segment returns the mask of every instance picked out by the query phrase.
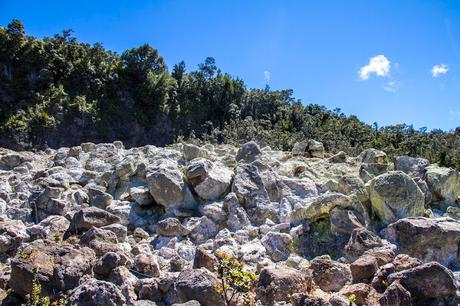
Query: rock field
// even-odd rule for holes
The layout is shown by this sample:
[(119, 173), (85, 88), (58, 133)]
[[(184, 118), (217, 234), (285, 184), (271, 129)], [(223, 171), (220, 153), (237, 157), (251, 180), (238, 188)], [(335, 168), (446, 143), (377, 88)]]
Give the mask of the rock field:
[[(0, 300), (5, 305), (19, 305), (30, 302), (36, 288), (40, 285), (40, 295), (68, 305), (178, 305), (197, 306), (227, 305), (216, 287), (220, 281), (216, 272), (219, 253), (239, 260), (246, 270), (259, 276), (250, 295), (252, 305), (332, 306), (365, 305), (400, 306), (413, 305), (455, 305), (459, 304), (460, 256), (460, 175), (458, 171), (433, 164), (424, 159), (402, 156), (390, 161), (382, 150), (369, 149), (354, 158), (342, 152), (335, 154), (326, 153), (321, 142), (310, 140), (295, 145), (291, 152), (278, 151), (249, 142), (238, 148), (226, 145), (207, 145), (177, 144), (163, 148), (153, 146), (125, 149), (121, 142), (100, 144), (84, 143), (79, 146), (35, 152), (17, 152), (0, 148)], [(243, 299), (235, 299), (233, 305), (244, 305)]]

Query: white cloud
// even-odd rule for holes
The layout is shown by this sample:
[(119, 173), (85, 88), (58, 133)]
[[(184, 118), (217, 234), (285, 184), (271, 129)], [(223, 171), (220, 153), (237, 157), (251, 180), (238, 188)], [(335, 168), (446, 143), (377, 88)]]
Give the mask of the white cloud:
[(359, 73), (359, 75), (362, 80), (368, 80), (371, 74), (375, 74), (376, 76), (383, 77), (388, 76), (390, 72), (390, 66), (391, 64), (389, 60), (383, 55), (378, 55), (369, 59), (369, 63), (366, 65), (360, 68)]
[(383, 85), (383, 89), (386, 91), (391, 92), (396, 92), (398, 89), (400, 85), (400, 84), (395, 81), (390, 81)]
[(264, 72), (264, 78), (266, 83), (269, 83), (270, 81), (270, 71), (266, 70)]
[(439, 77), (437, 76), (443, 75), (447, 73), (449, 69), (447, 65), (445, 64), (442, 64), (438, 65), (434, 65), (431, 70), (432, 76), (435, 77)]

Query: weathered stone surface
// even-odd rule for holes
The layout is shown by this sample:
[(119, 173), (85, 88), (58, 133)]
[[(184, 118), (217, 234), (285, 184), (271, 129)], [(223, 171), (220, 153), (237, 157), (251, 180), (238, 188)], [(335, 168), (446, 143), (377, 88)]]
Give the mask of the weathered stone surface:
[(268, 232), (261, 240), (261, 242), (267, 250), (267, 254), (270, 256), (273, 261), (278, 261), (285, 260), (288, 258), (293, 247), (292, 243), (293, 243), (292, 237), (289, 234), (276, 232)]
[(192, 160), (196, 158), (208, 158), (209, 154), (207, 150), (205, 149), (192, 144), (183, 144), (183, 150), (184, 158), (188, 161)]
[(330, 210), (335, 207), (338, 206), (346, 208), (347, 207), (352, 207), (351, 199), (347, 196), (339, 193), (327, 193), (320, 196), (304, 206), (297, 209), (294, 209), (291, 213), (291, 221), (297, 221), (304, 220), (315, 221), (320, 218), (328, 216)]
[(126, 299), (120, 290), (117, 286), (109, 282), (93, 279), (89, 279), (73, 290), (70, 295), (69, 300), (69, 305), (97, 305), (118, 306), (122, 306), (126, 305)]
[(69, 230), (73, 232), (85, 231), (90, 229), (92, 227), (100, 227), (112, 224), (121, 222), (120, 218), (113, 214), (99, 208), (95, 207), (91, 207), (87, 208), (84, 208), (74, 214), (70, 225)]
[(196, 300), (203, 306), (225, 305), (223, 300), (216, 290), (217, 280), (216, 276), (206, 269), (204, 268), (199, 269), (187, 270), (180, 273), (174, 285), (176, 297), (175, 300), (176, 303), (183, 303), (192, 300)]
[(11, 276), (9, 286), (19, 295), (24, 296), (31, 293), (34, 277), (42, 286), (42, 294), (53, 296), (56, 292), (63, 292), (74, 288), (79, 285), (79, 281), (83, 276), (91, 273), (95, 260), (95, 254), (90, 248), (77, 248), (70, 245), (63, 245), (47, 240), (37, 240), (24, 247), (20, 253), (11, 261)]
[(376, 259), (372, 256), (368, 255), (364, 255), (355, 260), (352, 264), (351, 262), (350, 268), (354, 282), (367, 282), (372, 279), (378, 268), (378, 264)]
[(460, 264), (459, 259), (458, 247), (460, 243), (460, 221), (449, 218), (441, 218), (431, 219), (420, 217), (418, 218), (410, 218), (402, 219), (388, 226), (387, 235), (388, 239), (395, 242), (399, 247), (401, 252), (418, 258), (425, 262), (430, 261), (437, 261), (446, 266)]
[(313, 280), (322, 290), (327, 291), (332, 291), (336, 292), (346, 285), (351, 284), (352, 280), (352, 275), (349, 267), (345, 264), (341, 263), (331, 260), (330, 255), (325, 255), (314, 258), (311, 262), (311, 268), (313, 272)]
[(368, 230), (359, 226), (358, 228), (354, 229), (346, 246), (345, 247), (345, 251), (349, 257), (358, 257), (368, 250), (373, 248), (382, 246), (382, 242), (379, 236)]
[(412, 298), (419, 302), (430, 299), (451, 299), (455, 297), (457, 289), (455, 277), (451, 271), (440, 264), (436, 262), (425, 263), (414, 268), (395, 273), (389, 275), (388, 280), (391, 283), (398, 280), (403, 287), (411, 293)]
[(259, 147), (253, 140), (242, 145), (238, 151), (236, 155), (236, 159), (237, 161), (241, 161), (241, 160), (247, 163), (253, 162), (262, 153)]
[(412, 304), (411, 296), (410, 292), (405, 289), (399, 282), (393, 282), (385, 291), (383, 295), (379, 300), (379, 304), (382, 306), (411, 306)]
[(352, 209), (348, 209), (338, 206), (336, 206), (329, 211), (329, 216), (331, 224), (331, 231), (336, 234), (340, 234), (349, 235), (353, 232), (354, 229), (364, 227), (359, 219), (363, 219), (359, 214), (359, 213)]
[(162, 220), (157, 223), (156, 230), (157, 234), (165, 236), (172, 236), (170, 237), (179, 236), (185, 236), (189, 234), (190, 230), (183, 226), (180, 221), (176, 218), (167, 218)]
[(191, 209), (195, 207), (196, 203), (189, 188), (185, 183), (182, 177), (182, 174), (178, 168), (178, 164), (173, 161), (168, 159), (158, 159), (147, 171), (147, 179), (150, 192), (156, 203), (163, 205), (167, 209), (181, 208), (186, 209)]
[(290, 296), (296, 293), (304, 292), (308, 290), (311, 279), (297, 270), (289, 268), (265, 268), (260, 273), (259, 280), (256, 289), (256, 293), (263, 304), (269, 306), (276, 305), (276, 302), (288, 301)]
[(421, 158), (417, 158), (406, 156), (399, 156), (397, 157), (396, 157), (394, 162), (395, 170), (399, 170), (413, 177), (423, 178), (425, 175), (426, 171), (426, 167), (430, 166), (429, 165), (429, 161), (425, 159)]
[(459, 172), (453, 169), (442, 167), (435, 165), (431, 165), (426, 168), (426, 181), (435, 201), (445, 201), (449, 203), (453, 203), (457, 200), (460, 195), (460, 176)]
[(402, 218), (409, 217), (422, 216), (425, 210), (424, 205), (424, 195), (418, 186), (411, 177), (401, 171), (394, 171), (378, 176), (369, 182), (369, 191), (372, 208), (375, 213), (380, 219), (384, 223), (388, 224)]
[(265, 205), (270, 202), (267, 190), (266, 189), (256, 167), (253, 165), (244, 164), (246, 165), (239, 165), (236, 169), (236, 173), (234, 177), (231, 189), (236, 195), (240, 203), (246, 208), (253, 208), (259, 205)]
[(208, 200), (217, 200), (229, 189), (232, 178), (233, 172), (223, 165), (217, 162), (213, 163), (204, 159), (194, 159), (187, 169), (187, 176), (198, 196), (203, 199)]

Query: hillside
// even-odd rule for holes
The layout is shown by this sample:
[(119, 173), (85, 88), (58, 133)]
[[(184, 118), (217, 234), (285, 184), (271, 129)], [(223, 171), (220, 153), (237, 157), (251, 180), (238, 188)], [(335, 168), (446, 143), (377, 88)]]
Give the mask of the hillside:
[(59, 305), (175, 305), (200, 306), (238, 305), (295, 306), (318, 305), (378, 305), (382, 306), (433, 305), (458, 305), (458, 288), (460, 257), (460, 175), (458, 171), (430, 163), (426, 159), (401, 156), (392, 161), (382, 150), (366, 149), (357, 156), (325, 152), (323, 144), (313, 139), (295, 144), (291, 152), (276, 150), (249, 142), (240, 147), (207, 144), (203, 146), (181, 143), (162, 148), (151, 145), (126, 149), (121, 141), (97, 144), (91, 143), (36, 152), (18, 152), (0, 149), (0, 300), (6, 305), (47, 305), (51, 301)]
[(450, 131), (417, 129), (405, 124), (383, 127), (365, 124), (355, 117), (345, 115), (338, 109), (332, 111), (315, 104), (306, 105), (294, 97), (292, 90), (248, 89), (243, 81), (219, 70), (213, 58), (207, 58), (196, 70), (187, 71), (184, 61), (168, 69), (158, 51), (149, 45), (143, 45), (126, 51), (119, 55), (107, 50), (100, 44), (91, 45), (78, 42), (70, 30), (42, 40), (27, 35), (21, 22), (14, 19), (6, 28), (0, 28), (0, 146), (18, 150), (30, 150), (71, 146), (90, 141), (95, 143), (122, 140), (128, 148), (147, 144), (164, 145), (184, 139), (197, 143), (230, 144), (237, 145), (250, 140), (279, 149), (290, 150), (296, 142), (306, 139), (316, 139), (324, 144), (327, 151), (336, 153), (342, 151), (354, 155), (370, 147), (383, 150), (391, 157), (399, 155), (420, 156), (444, 166), (460, 168), (460, 130)]

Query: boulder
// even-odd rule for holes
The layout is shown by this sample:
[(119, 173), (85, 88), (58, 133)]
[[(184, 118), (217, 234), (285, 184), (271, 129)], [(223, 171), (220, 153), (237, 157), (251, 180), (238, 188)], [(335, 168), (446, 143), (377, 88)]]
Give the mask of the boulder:
[(355, 194), (358, 198), (360, 202), (365, 203), (369, 200), (369, 195), (364, 183), (361, 178), (355, 175), (351, 174), (346, 174), (339, 179), (338, 184), (338, 192), (342, 193), (346, 195), (350, 195)]
[(293, 250), (293, 239), (289, 234), (276, 232), (268, 232), (261, 240), (261, 242), (266, 249), (268, 254), (273, 261), (283, 261), (287, 259)]
[(196, 269), (186, 270), (180, 273), (174, 285), (176, 297), (175, 298), (175, 303), (183, 303), (192, 300), (196, 300), (203, 306), (207, 306), (224, 305), (224, 301), (220, 295), (216, 290), (218, 280), (215, 275), (205, 268)]
[[(292, 306), (331, 306), (333, 305), (324, 298), (320, 296), (313, 296), (303, 293), (297, 293), (293, 295), (292, 296), (291, 300), (292, 302)], [(345, 305), (348, 306), (348, 304)]]
[(16, 293), (24, 297), (32, 292), (34, 278), (42, 287), (42, 294), (52, 296), (56, 293), (63, 292), (77, 287), (81, 278), (85, 275), (92, 273), (92, 268), (96, 261), (94, 251), (85, 247), (78, 248), (71, 245), (66, 245), (60, 244), (47, 240), (36, 240), (31, 243), (23, 247), (16, 257), (11, 260), (11, 275), (9, 285)]
[(331, 224), (331, 230), (334, 234), (341, 235), (350, 235), (354, 229), (362, 227), (363, 218), (359, 213), (352, 209), (349, 209), (338, 206), (336, 206), (329, 211), (329, 217)]
[(134, 259), (133, 265), (132, 266), (134, 271), (138, 272), (144, 275), (146, 275), (152, 277), (156, 277), (160, 276), (160, 267), (156, 256), (155, 255), (147, 254), (138, 254)]
[(203, 148), (201, 148), (193, 144), (183, 144), (183, 153), (185, 160), (190, 161), (196, 158), (209, 158), (209, 154), (207, 150)]
[(218, 162), (213, 163), (204, 159), (194, 159), (187, 168), (187, 177), (193, 187), (193, 188), (199, 197), (206, 200), (216, 200), (222, 196), (229, 188), (231, 183), (233, 172), (222, 164)]
[(254, 165), (246, 164), (240, 165), (236, 168), (236, 173), (234, 177), (231, 189), (236, 195), (240, 203), (246, 208), (254, 208), (260, 205), (268, 205), (270, 202), (269, 198), (268, 193), (260, 176), (257, 169)]
[(424, 178), (426, 171), (426, 167), (429, 166), (429, 162), (427, 159), (410, 157), (408, 156), (399, 156), (395, 158), (394, 165), (395, 170), (399, 170), (415, 178)]
[(448, 203), (455, 203), (460, 195), (460, 175), (458, 171), (450, 168), (440, 167), (437, 165), (431, 165), (426, 168), (426, 181), (431, 192), (433, 196), (433, 201), (445, 201)]
[(455, 298), (457, 289), (455, 277), (451, 271), (440, 264), (436, 262), (430, 262), (418, 266), (414, 268), (395, 273), (389, 275), (388, 282), (392, 283), (397, 280), (405, 289), (409, 291), (413, 299), (419, 303), (431, 299), (450, 299)]
[(29, 241), (30, 237), (26, 227), (22, 221), (18, 220), (11, 220), (5, 218), (4, 220), (0, 219), (0, 253), (9, 254), (7, 253), (14, 252), (20, 246), (22, 242), (26, 242)]
[(188, 235), (191, 231), (184, 226), (183, 226), (180, 221), (176, 218), (167, 218), (158, 222), (156, 226), (156, 231), (158, 235), (167, 236), (169, 237), (184, 236)]
[(217, 267), (218, 263), (217, 257), (207, 250), (202, 247), (197, 247), (196, 249), (194, 261), (193, 266), (193, 268), (197, 269), (200, 268), (205, 268), (212, 272), (214, 272)]
[(80, 244), (89, 247), (95, 251), (97, 256), (101, 256), (108, 252), (116, 252), (120, 251), (116, 234), (110, 230), (106, 230), (99, 228), (93, 227), (82, 235), (80, 239)]
[(177, 163), (168, 159), (157, 159), (154, 163), (147, 171), (147, 176), (146, 176), (148, 183), (150, 192), (156, 203), (157, 203), (163, 206), (168, 210), (181, 209), (195, 209), (196, 203), (190, 190), (183, 180), (182, 174), (178, 167)]
[(359, 227), (354, 229), (346, 246), (345, 245), (345, 250), (346, 254), (350, 257), (358, 257), (366, 251), (383, 245), (380, 237), (363, 227)]
[(260, 272), (259, 279), (256, 289), (256, 294), (258, 298), (265, 305), (269, 306), (278, 305), (277, 302), (281, 302), (288, 301), (293, 294), (308, 291), (311, 285), (311, 278), (299, 271), (291, 268), (279, 268), (272, 267), (268, 268), (265, 268)]
[(369, 182), (369, 193), (371, 201), (372, 209), (384, 224), (388, 224), (396, 221), (401, 218), (410, 217), (421, 216), (425, 213), (424, 200), (424, 195), (413, 179), (402, 171), (393, 171), (388, 173), (378, 176)]
[(387, 239), (396, 243), (399, 247), (401, 252), (418, 258), (425, 262), (430, 261), (436, 261), (446, 266), (460, 264), (460, 256), (458, 250), (460, 243), (460, 221), (450, 218), (440, 218), (432, 219), (421, 217), (416, 218), (405, 218), (389, 225), (387, 231)]
[(349, 197), (340, 193), (331, 192), (333, 193), (327, 193), (316, 198), (310, 202), (305, 205), (293, 210), (290, 215), (291, 222), (301, 221), (304, 220), (314, 221), (328, 216), (331, 209), (337, 206), (343, 207), (344, 208), (353, 206)]
[(367, 149), (360, 153), (360, 154), (357, 158), (359, 162), (363, 163), (380, 164), (386, 164), (387, 162), (387, 156), (385, 152), (376, 149), (370, 148), (371, 149)]
[(232, 192), (227, 195), (224, 200), (223, 205), (227, 212), (228, 217), (226, 222), (228, 229), (232, 231), (236, 231), (244, 228), (251, 225), (251, 223), (245, 209), (241, 206), (235, 193)]
[(382, 297), (380, 297), (379, 302), (380, 306), (412, 306), (412, 301), (410, 292), (405, 289), (399, 282), (393, 282), (385, 291)]
[(189, 236), (197, 242), (203, 242), (210, 238), (214, 238), (219, 231), (219, 229), (215, 223), (212, 220), (205, 216), (201, 217), (193, 217), (188, 220), (185, 224), (185, 226), (190, 232)]
[(323, 255), (314, 258), (310, 263), (310, 267), (313, 272), (313, 279), (316, 284), (324, 291), (331, 291), (336, 292), (346, 285), (351, 284), (352, 280), (352, 275), (350, 269), (348, 265), (331, 260), (330, 255)]
[(376, 272), (378, 268), (378, 263), (375, 257), (368, 255), (363, 255), (360, 257), (352, 263), (351, 262), (350, 268), (354, 282), (367, 282), (371, 280)]
[(262, 153), (259, 147), (253, 140), (242, 145), (239, 149), (236, 155), (235, 159), (238, 161), (242, 161), (248, 163), (250, 163), (256, 160)]
[(89, 208), (84, 208), (75, 213), (70, 224), (69, 229), (72, 232), (77, 232), (84, 231), (88, 230), (93, 227), (100, 227), (116, 223), (120, 223), (121, 221), (119, 217), (109, 212), (99, 208), (95, 207), (87, 207)]
[(83, 305), (95, 305), (118, 306), (122, 306), (127, 305), (126, 299), (118, 287), (112, 283), (91, 278), (84, 282), (70, 293), (68, 301), (68, 305), (76, 306)]

